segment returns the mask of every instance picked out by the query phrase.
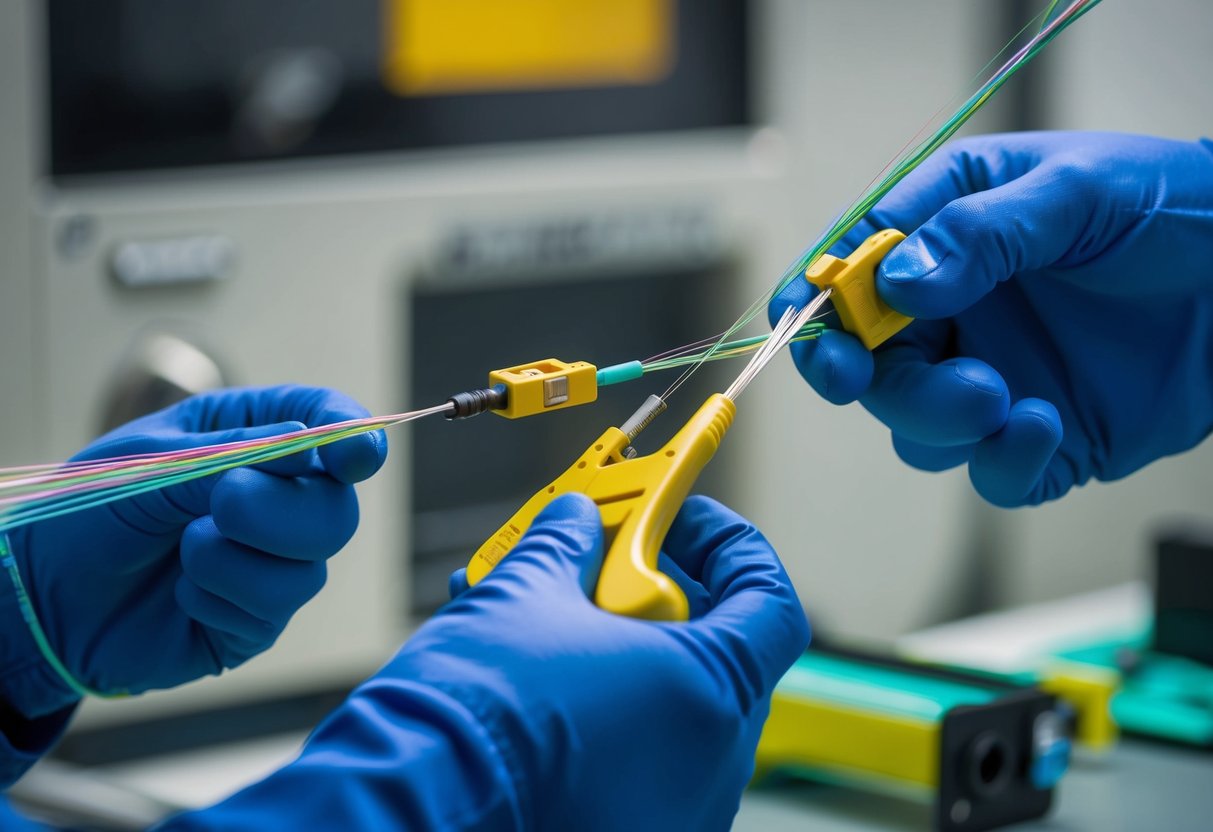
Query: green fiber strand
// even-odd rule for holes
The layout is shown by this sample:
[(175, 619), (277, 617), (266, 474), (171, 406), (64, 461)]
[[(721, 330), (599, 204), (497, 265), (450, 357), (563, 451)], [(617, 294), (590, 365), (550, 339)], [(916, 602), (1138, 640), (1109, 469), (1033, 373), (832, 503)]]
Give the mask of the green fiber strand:
[[(105, 489), (99, 493), (87, 492), (64, 498), (56, 498), (28, 503), (19, 510), (0, 516), (0, 532), (5, 532), (28, 523), (47, 520), (141, 494), (169, 487), (236, 468), (260, 464), (342, 440), (349, 437), (379, 429), (383, 426), (361, 426), (334, 431), (329, 434), (316, 434), (288, 441), (276, 446), (242, 453), (177, 473), (160, 475)], [(41, 502), (49, 502), (51, 506), (40, 506)]]
[[(934, 133), (897, 162), (889, 173), (870, 189), (828, 229), (826, 233), (787, 270), (770, 296), (774, 297), (796, 277), (854, 228), (883, 197), (957, 132), (1007, 81), (1032, 60), (1058, 35), (1097, 4), (1097, 0), (1076, 13), (1061, 26), (1041, 40), (1024, 57), (1001, 74), (985, 83)], [(1047, 25), (1056, 5), (1054, 0), (1043, 19), (1042, 29)]]
[(42, 656), (67, 686), (80, 697), (116, 698), (124, 696), (125, 692), (108, 694), (96, 691), (79, 682), (66, 668), (52, 649), (34, 610), (14, 557), (7, 534), (2, 534), (0, 538), (0, 559), (11, 580), (20, 611), (30, 633)]
[(1060, 0), (1052, 0), (1041, 16), (1040, 30), (1043, 30), (1049, 23), (1052, 19)]

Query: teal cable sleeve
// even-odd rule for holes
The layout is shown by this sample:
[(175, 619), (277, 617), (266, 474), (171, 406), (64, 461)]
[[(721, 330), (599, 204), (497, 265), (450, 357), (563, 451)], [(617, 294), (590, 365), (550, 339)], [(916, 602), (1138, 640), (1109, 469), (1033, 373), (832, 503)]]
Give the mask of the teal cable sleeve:
[(2, 534), (0, 538), (0, 562), (9, 574), (23, 618), (42, 656), (72, 691), (83, 698), (89, 696), (104, 698), (112, 698), (112, 696), (95, 691), (80, 683), (67, 669), (55, 654), (38, 620), (20, 574), (7, 534)]
[(598, 370), (596, 380), (599, 387), (611, 385), (641, 378), (643, 374), (643, 367), (641, 361), (636, 360), (611, 366)]

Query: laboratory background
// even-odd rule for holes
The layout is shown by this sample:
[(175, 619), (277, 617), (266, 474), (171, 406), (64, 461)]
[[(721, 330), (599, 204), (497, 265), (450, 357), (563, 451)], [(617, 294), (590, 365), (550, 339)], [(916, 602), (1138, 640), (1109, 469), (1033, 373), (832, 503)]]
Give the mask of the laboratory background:
[[(424, 0), (218, 0), (188, 4), (6, 0), (0, 6), (0, 465), (60, 461), (120, 423), (210, 388), (290, 382), (339, 388), (379, 415), (426, 406), (483, 383), (488, 371), (550, 356), (609, 365), (719, 332), (774, 279), (936, 111), (949, 103), (1042, 5), (1028, 0), (890, 2), (807, 0), (632, 0), (618, 5), (619, 29), (596, 46), (552, 43), (539, 71), (519, 72), (509, 48), (558, 3), (524, 2), (479, 71), (460, 74), (443, 51), (460, 49), (457, 14), (419, 13)], [(1123, 482), (1087, 484), (1056, 504), (1003, 511), (977, 498), (963, 468), (936, 475), (913, 470), (895, 456), (887, 429), (856, 404), (838, 408), (817, 397), (783, 355), (751, 387), (726, 444), (696, 486), (755, 522), (779, 552), (822, 642), (945, 661), (971, 637), (951, 626), (988, 613), (1035, 609), (1058, 619), (1133, 621), (1150, 616), (1158, 543), (1172, 529), (1213, 529), (1213, 443), (1156, 463)], [(224, 675), (125, 701), (86, 701), (58, 750), (11, 790), (12, 799), (78, 828), (133, 829), (180, 807), (207, 805), (289, 760), (310, 728), (447, 600), (447, 578), (513, 511), (597, 436), (667, 380), (605, 389), (596, 404), (530, 419), (427, 420), (392, 429), (386, 467), (359, 487), (361, 526), (330, 568), (328, 583), (267, 653)], [(1204, 0), (1107, 0), (1067, 31), (965, 126), (963, 134), (1049, 129), (1116, 130), (1190, 140), (1213, 134), (1213, 6)], [(1120, 749), (1071, 766), (1040, 829), (1196, 829), (1208, 815), (1213, 758), (1190, 743), (1122, 737)], [(734, 829), (931, 829), (936, 823), (928, 799), (792, 780), (746, 792)], [(724, 361), (695, 375), (696, 402), (739, 369)], [(1149, 800), (1171, 804), (1176, 820), (1143, 826)]]

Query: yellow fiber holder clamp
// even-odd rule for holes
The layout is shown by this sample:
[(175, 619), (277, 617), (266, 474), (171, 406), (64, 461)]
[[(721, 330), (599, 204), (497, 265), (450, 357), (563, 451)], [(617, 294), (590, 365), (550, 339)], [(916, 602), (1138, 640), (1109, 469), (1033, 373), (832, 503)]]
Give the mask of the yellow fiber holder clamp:
[(843, 328), (857, 337), (867, 349), (872, 350), (909, 324), (913, 319), (895, 311), (878, 297), (875, 287), (875, 272), (883, 257), (896, 245), (905, 239), (905, 235), (894, 229), (886, 229), (871, 235), (846, 258), (842, 259), (829, 255), (822, 255), (805, 272), (806, 280), (820, 289), (833, 288), (831, 299)]
[(701, 470), (714, 455), (736, 412), (732, 400), (714, 393), (664, 447), (649, 456), (627, 459), (622, 455), (631, 442), (619, 428), (609, 427), (562, 475), (531, 498), (472, 556), (467, 569), (468, 584), (475, 585), (512, 549), (547, 504), (565, 493), (578, 492), (588, 495), (600, 508), (605, 531), (604, 558), (594, 597), (598, 606), (615, 614), (651, 620), (686, 620), (690, 614), (687, 599), (676, 583), (657, 568), (658, 554), (667, 532)]
[(553, 358), (493, 371), (489, 374), (489, 386), (504, 385), (507, 391), (506, 408), (492, 411), (507, 418), (514, 419), (593, 402), (597, 399), (596, 367), (586, 362), (567, 363)]
[(1072, 707), (1077, 717), (1075, 739), (1089, 750), (1100, 752), (1107, 751), (1115, 745), (1119, 732), (1111, 712), (1111, 702), (1122, 682), (1120, 673), (1110, 669), (1069, 661), (1057, 660), (1050, 663), (1039, 672), (1039, 687), (1065, 701)]

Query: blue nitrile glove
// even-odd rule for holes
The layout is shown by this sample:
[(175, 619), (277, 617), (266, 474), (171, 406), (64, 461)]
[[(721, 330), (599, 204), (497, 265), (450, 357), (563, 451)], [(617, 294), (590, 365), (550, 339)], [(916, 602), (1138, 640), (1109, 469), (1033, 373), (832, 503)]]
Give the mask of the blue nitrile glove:
[(753, 768), (755, 748), (775, 684), (808, 643), (808, 627), (794, 589), (771, 547), (752, 525), (711, 499), (691, 497), (682, 508), (664, 544), (680, 584), (691, 589), (691, 622), (657, 623), (619, 617), (598, 609), (587, 596), (596, 581), (604, 547), (598, 508), (584, 495), (568, 495), (550, 503), (512, 552), (478, 586), (464, 592), (424, 625), (385, 668), (363, 685), (312, 734), (297, 761), (215, 807), (171, 820), (167, 828), (245, 830), (300, 828), (352, 829), (603, 830), (728, 829)]
[(7, 800), (0, 798), (0, 829), (4, 832), (55, 832), (55, 828), (47, 826), (32, 820), (19, 813), (10, 806)]
[[(1213, 142), (1194, 143), (1120, 134), (1058, 132), (997, 135), (958, 141), (929, 159), (895, 188), (834, 252), (843, 256), (874, 231), (891, 226), (911, 235), (884, 258), (877, 276), (877, 292), (895, 309), (919, 319), (872, 355), (847, 333), (837, 332), (791, 347), (799, 371), (823, 397), (837, 404), (858, 400), (892, 430), (894, 447), (904, 462), (933, 472), (968, 463), (971, 481), (984, 499), (1006, 507), (1052, 500), (1091, 479), (1121, 478), (1161, 457), (1191, 449), (1213, 430)], [(789, 303), (802, 306), (810, 296), (808, 283), (797, 279), (770, 307), (775, 319)]]
[[(237, 469), (17, 529), (10, 536), (17, 563), (50, 646), (77, 682), (107, 694), (170, 687), (236, 666), (272, 645), (295, 611), (323, 586), (326, 559), (341, 549), (355, 531), (359, 516), (353, 484), (372, 475), (385, 460), (386, 439), (374, 432), (252, 468)], [(94, 442), (74, 459), (95, 459), (252, 439), (368, 415), (362, 407), (340, 393), (318, 388), (285, 386), (208, 392), (129, 423)], [(2, 699), (14, 710), (31, 720), (71, 705), (77, 696), (43, 659), (9, 607), (1, 605), (4, 640)], [(12, 596), (7, 577), (0, 575), (0, 596)]]

